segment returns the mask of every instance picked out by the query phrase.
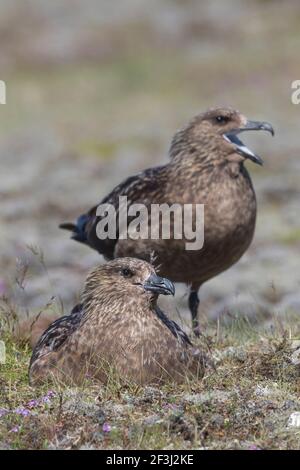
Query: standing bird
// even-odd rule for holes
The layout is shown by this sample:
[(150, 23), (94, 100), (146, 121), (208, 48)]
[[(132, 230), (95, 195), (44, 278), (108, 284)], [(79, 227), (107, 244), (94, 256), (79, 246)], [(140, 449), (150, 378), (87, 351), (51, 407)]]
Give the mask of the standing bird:
[(204, 243), (202, 248), (196, 251), (186, 249), (186, 239), (155, 239), (122, 239), (118, 236), (114, 239), (100, 239), (97, 234), (97, 226), (103, 216), (97, 216), (97, 206), (80, 216), (75, 224), (63, 223), (60, 227), (72, 231), (72, 238), (95, 249), (107, 259), (128, 256), (149, 260), (151, 253), (155, 254), (160, 267), (160, 274), (169, 278), (174, 282), (183, 282), (191, 286), (189, 297), (189, 306), (192, 316), (193, 330), (197, 336), (200, 332), (197, 316), (199, 303), (198, 290), (202, 284), (236, 263), (249, 247), (253, 237), (256, 219), (256, 198), (250, 177), (243, 163), (248, 159), (257, 164), (262, 165), (262, 159), (243, 144), (237, 135), (245, 131), (265, 130), (274, 135), (273, 127), (268, 122), (251, 121), (239, 112), (230, 108), (215, 108), (194, 117), (186, 126), (175, 134), (169, 150), (170, 162), (164, 165), (148, 169), (125, 180), (103, 199), (101, 204), (111, 203), (117, 210), (120, 196), (127, 196), (129, 204), (141, 203), (150, 208), (151, 204), (204, 204)]
[(144, 261), (131, 258), (121, 258), (97, 267), (88, 275), (82, 295), (80, 304), (73, 309), (70, 315), (64, 316), (53, 322), (40, 338), (33, 352), (29, 368), (30, 383), (34, 385), (53, 379), (63, 383), (80, 383), (87, 377), (106, 382), (110, 370), (115, 370), (119, 377), (139, 384), (160, 383), (167, 380), (183, 381), (191, 374), (199, 377), (203, 376), (205, 356), (194, 348), (188, 337), (175, 322), (171, 321), (157, 306), (158, 294), (174, 295), (175, 289), (173, 283), (167, 279), (157, 276), (152, 265)]

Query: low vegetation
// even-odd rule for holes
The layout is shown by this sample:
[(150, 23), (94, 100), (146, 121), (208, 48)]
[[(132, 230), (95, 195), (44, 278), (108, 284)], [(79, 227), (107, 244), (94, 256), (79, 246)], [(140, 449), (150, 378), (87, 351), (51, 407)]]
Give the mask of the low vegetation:
[(1, 338), (6, 347), (6, 362), (0, 365), (0, 448), (7, 449), (197, 449), (299, 449), (300, 432), (295, 415), (300, 409), (300, 385), (297, 355), (299, 327), (292, 317), (279, 322), (274, 319), (271, 326), (265, 328), (254, 326), (240, 316), (232, 321), (230, 325), (210, 324), (201, 342), (211, 356), (214, 366), (210, 366), (202, 382), (188, 382), (181, 386), (167, 385), (163, 387), (138, 387), (133, 384), (124, 386), (113, 379), (104, 387), (93, 384), (79, 388), (66, 388), (55, 386), (36, 389), (29, 386), (27, 372), (31, 351), (29, 344), (14, 335), (16, 316), (12, 319), (5, 309), (5, 303), (2, 311)]

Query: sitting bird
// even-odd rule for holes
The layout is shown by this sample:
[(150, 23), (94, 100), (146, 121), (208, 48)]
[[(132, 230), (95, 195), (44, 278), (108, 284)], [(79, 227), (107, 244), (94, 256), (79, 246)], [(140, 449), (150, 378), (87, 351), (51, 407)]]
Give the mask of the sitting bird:
[(81, 297), (81, 302), (72, 311), (70, 315), (64, 316), (54, 321), (42, 335), (33, 351), (29, 368), (29, 378), (32, 385), (40, 384), (50, 379), (62, 383), (80, 384), (87, 378), (96, 379), (105, 384), (113, 369), (119, 378), (139, 384), (158, 384), (167, 380), (182, 382), (189, 376), (203, 377), (205, 363), (205, 355), (195, 348), (186, 334), (175, 322), (170, 320), (157, 305), (158, 294), (174, 295), (175, 289), (172, 282), (157, 275), (152, 265), (142, 260), (130, 258), (119, 258), (97, 267), (88, 276)]
[(200, 331), (197, 316), (199, 303), (198, 290), (203, 283), (229, 268), (240, 259), (251, 243), (254, 233), (257, 209), (255, 192), (248, 172), (244, 165), (246, 159), (262, 166), (263, 160), (245, 145), (238, 137), (241, 132), (264, 130), (274, 135), (273, 127), (269, 123), (249, 120), (239, 112), (230, 108), (214, 108), (196, 116), (182, 129), (176, 132), (169, 150), (170, 161), (164, 165), (148, 169), (125, 180), (103, 199), (101, 204), (111, 203), (118, 210), (118, 201), (120, 196), (127, 196), (128, 204), (141, 203), (150, 208), (151, 204), (204, 204), (204, 245), (196, 250), (186, 250), (186, 238), (176, 239), (172, 230), (170, 239), (135, 239), (119, 237), (111, 238), (98, 237), (97, 227), (103, 216), (97, 214), (97, 206), (80, 216), (75, 224), (64, 223), (59, 227), (72, 231), (72, 238), (95, 249), (107, 259), (112, 259), (116, 257), (131, 256), (147, 260), (154, 253), (160, 268), (160, 274), (176, 282), (182, 282), (191, 286), (189, 297), (189, 307), (191, 312), (194, 332), (198, 336)]

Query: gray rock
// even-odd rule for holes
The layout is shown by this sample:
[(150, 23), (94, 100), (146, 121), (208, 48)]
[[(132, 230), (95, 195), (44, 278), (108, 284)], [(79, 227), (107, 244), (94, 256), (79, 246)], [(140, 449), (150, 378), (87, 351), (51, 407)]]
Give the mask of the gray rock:
[(224, 417), (222, 415), (218, 414), (213, 414), (210, 420), (210, 422), (214, 427), (219, 428), (223, 426), (224, 422)]
[(244, 350), (243, 347), (232, 347), (230, 346), (225, 349), (220, 351), (214, 352), (213, 357), (214, 361), (217, 363), (221, 362), (224, 359), (234, 359), (240, 362), (245, 362), (247, 358), (247, 354)]
[(146, 426), (151, 426), (162, 423), (163, 421), (163, 420), (160, 415), (156, 414), (146, 417), (143, 421), (143, 424)]
[(289, 417), (287, 425), (290, 428), (300, 428), (300, 412), (293, 412)]
[(216, 390), (212, 390), (212, 391), (205, 392), (197, 394), (187, 394), (182, 397), (183, 402), (184, 402), (197, 405), (201, 405), (205, 403), (218, 402), (223, 403), (227, 401), (232, 397), (232, 393), (227, 391)]
[(300, 348), (298, 349), (296, 349), (292, 354), (290, 358), (292, 364), (296, 366), (300, 366)]

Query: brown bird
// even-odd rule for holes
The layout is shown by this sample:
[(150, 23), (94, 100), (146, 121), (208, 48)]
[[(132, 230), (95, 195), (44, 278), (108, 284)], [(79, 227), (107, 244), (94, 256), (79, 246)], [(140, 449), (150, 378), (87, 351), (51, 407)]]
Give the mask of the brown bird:
[(121, 239), (121, 237), (100, 239), (97, 232), (97, 226), (102, 217), (96, 215), (97, 206), (78, 218), (76, 224), (62, 224), (61, 228), (73, 231), (72, 238), (95, 249), (107, 259), (128, 256), (149, 260), (151, 253), (155, 254), (160, 267), (160, 274), (169, 278), (174, 282), (184, 282), (191, 286), (189, 298), (189, 307), (192, 315), (194, 332), (199, 335), (197, 315), (199, 303), (198, 290), (203, 283), (227, 269), (240, 259), (251, 243), (254, 233), (256, 217), (256, 198), (250, 177), (243, 163), (248, 159), (262, 166), (262, 159), (243, 144), (237, 135), (245, 131), (265, 130), (274, 135), (273, 127), (269, 123), (249, 120), (239, 112), (230, 108), (215, 108), (194, 117), (186, 126), (175, 134), (169, 152), (170, 162), (162, 166), (151, 168), (128, 178), (103, 199), (101, 203), (110, 203), (118, 209), (119, 196), (127, 196), (128, 204), (137, 203), (145, 204), (149, 209), (151, 204), (205, 204), (204, 244), (202, 248), (195, 251), (186, 249), (186, 238), (176, 239), (172, 230), (170, 239)]
[(121, 258), (100, 266), (95, 269), (88, 275), (79, 305), (74, 308), (70, 315), (62, 317), (52, 323), (41, 337), (33, 352), (29, 368), (30, 383), (34, 385), (53, 379), (63, 383), (80, 383), (87, 377), (106, 382), (110, 370), (116, 370), (118, 377), (141, 384), (158, 383), (168, 380), (182, 381), (191, 374), (201, 377), (204, 371), (204, 356), (199, 350), (194, 348), (188, 337), (179, 326), (165, 315), (157, 305), (158, 294), (174, 295), (175, 289), (173, 283), (167, 279), (157, 276), (153, 267), (145, 261), (129, 258)]

